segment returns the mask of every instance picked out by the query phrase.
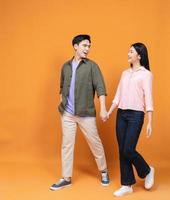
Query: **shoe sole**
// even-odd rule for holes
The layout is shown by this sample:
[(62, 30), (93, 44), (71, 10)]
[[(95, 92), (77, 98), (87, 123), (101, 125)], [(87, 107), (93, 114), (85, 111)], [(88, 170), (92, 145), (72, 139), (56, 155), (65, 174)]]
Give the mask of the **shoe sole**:
[(113, 193), (114, 196), (119, 197), (125, 196), (129, 194), (133, 193), (133, 191), (131, 191), (124, 194), (120, 195), (117, 195)]
[(105, 187), (110, 185), (108, 184), (110, 183), (106, 184), (101, 183), (101, 185)]
[(70, 185), (66, 185), (61, 187), (56, 188), (52, 187), (50, 187), (50, 190), (54, 191), (62, 189), (68, 187), (69, 187), (73, 184), (68, 184)]

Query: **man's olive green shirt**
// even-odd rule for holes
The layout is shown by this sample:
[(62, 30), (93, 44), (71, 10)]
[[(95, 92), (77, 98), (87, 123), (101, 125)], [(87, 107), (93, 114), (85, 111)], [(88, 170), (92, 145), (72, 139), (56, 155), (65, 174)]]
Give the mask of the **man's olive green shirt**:
[[(94, 117), (96, 116), (96, 112), (94, 102), (95, 91), (97, 92), (97, 96), (106, 95), (106, 92), (104, 80), (101, 72), (98, 65), (93, 61), (89, 59), (83, 59), (79, 64), (76, 70), (75, 87), (74, 93), (75, 111), (74, 115), (80, 116), (83, 117), (90, 116)], [(68, 60), (63, 66), (61, 71), (60, 84), (60, 93), (62, 96), (62, 101), (59, 106), (58, 108), (61, 114), (64, 112), (67, 104), (67, 98), (69, 94), (69, 90), (72, 76), (72, 60)]]

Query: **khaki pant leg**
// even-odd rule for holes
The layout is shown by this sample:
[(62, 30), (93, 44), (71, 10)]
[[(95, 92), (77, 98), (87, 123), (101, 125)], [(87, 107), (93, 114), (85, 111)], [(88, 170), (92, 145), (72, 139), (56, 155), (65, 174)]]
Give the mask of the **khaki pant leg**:
[(66, 112), (62, 115), (61, 119), (62, 125), (62, 161), (62, 176), (65, 177), (72, 177), (73, 165), (74, 150), (75, 140), (77, 125), (74, 116)]
[(99, 170), (101, 171), (107, 168), (106, 160), (103, 146), (97, 130), (96, 122), (96, 118), (94, 117), (79, 117), (78, 123), (80, 128), (84, 135), (94, 156)]

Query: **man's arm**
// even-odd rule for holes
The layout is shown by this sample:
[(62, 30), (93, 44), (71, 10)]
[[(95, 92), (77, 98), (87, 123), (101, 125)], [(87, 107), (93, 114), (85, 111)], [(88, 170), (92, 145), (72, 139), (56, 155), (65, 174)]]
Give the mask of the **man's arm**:
[(99, 95), (100, 107), (100, 116), (103, 121), (106, 121), (107, 119), (107, 113), (105, 103), (105, 97), (106, 96), (102, 95), (100, 97)]
[(100, 116), (103, 121), (106, 121), (107, 117), (107, 113), (105, 103), (106, 90), (104, 81), (103, 76), (98, 65), (96, 64), (95, 63), (92, 69), (93, 81), (93, 83), (94, 87), (97, 93), (98, 98), (99, 96), (100, 106)]

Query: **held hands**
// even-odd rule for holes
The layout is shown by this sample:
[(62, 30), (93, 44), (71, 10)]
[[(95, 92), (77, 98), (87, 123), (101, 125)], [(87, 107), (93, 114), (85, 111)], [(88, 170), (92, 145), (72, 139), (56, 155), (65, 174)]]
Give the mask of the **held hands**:
[(106, 109), (105, 111), (101, 111), (100, 114), (100, 116), (103, 122), (106, 122), (108, 120), (110, 115), (108, 111), (107, 113)]
[(113, 102), (108, 112), (107, 113), (106, 109), (102, 109), (100, 113), (100, 116), (103, 122), (107, 121), (109, 118), (109, 117), (113, 111), (113, 110), (118, 106), (114, 103)]
[(107, 111), (105, 110), (101, 110), (100, 113), (100, 117), (104, 123), (107, 119)]

